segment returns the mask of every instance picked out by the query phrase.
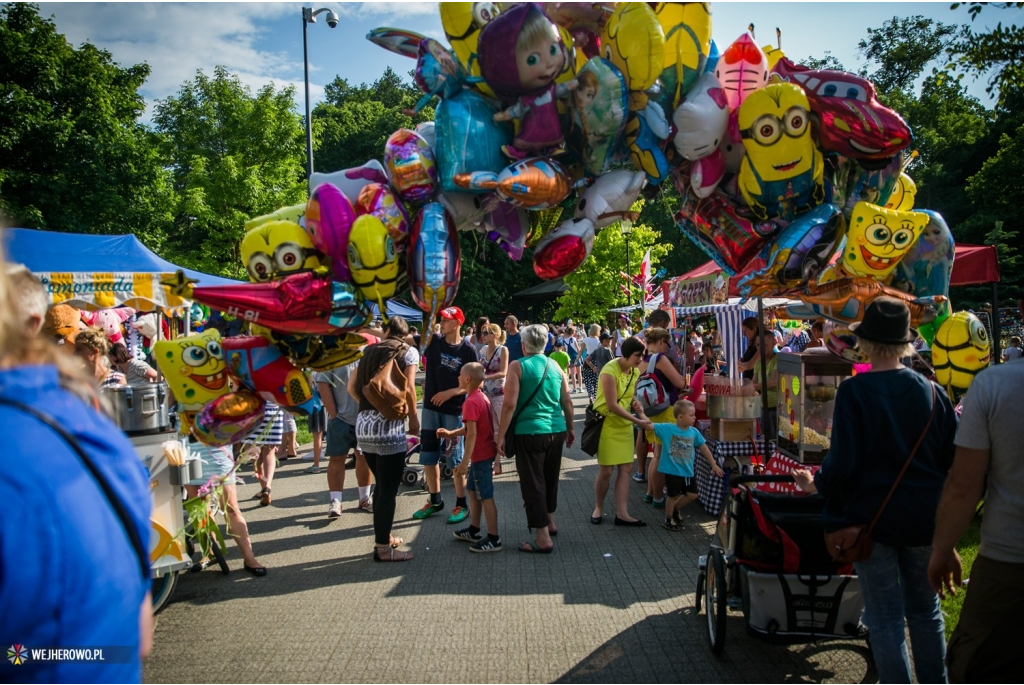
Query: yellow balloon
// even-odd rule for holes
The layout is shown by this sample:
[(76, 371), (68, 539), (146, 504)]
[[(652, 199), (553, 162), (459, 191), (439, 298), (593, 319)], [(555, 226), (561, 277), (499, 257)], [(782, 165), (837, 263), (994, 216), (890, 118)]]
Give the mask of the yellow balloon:
[(916, 212), (905, 212), (888, 209), (862, 201), (855, 205), (849, 221), (845, 247), (840, 263), (844, 272), (850, 275), (871, 277), (884, 282), (891, 276), (901, 260), (911, 249), (923, 232), (930, 220), (927, 214)]
[(646, 108), (647, 100), (646, 90), (652, 86), (661, 74), (665, 55), (665, 35), (657, 17), (647, 4), (638, 2), (630, 2), (619, 5), (609, 18), (603, 30), (602, 43), (605, 58), (612, 62), (624, 75), (630, 94), (630, 110), (637, 111)]
[(382, 222), (376, 216), (364, 215), (357, 218), (352, 227), (349, 239), (349, 253), (348, 258), (352, 284), (367, 300), (377, 303), (382, 314), (387, 310), (383, 301), (394, 296), (400, 268), (398, 251), (395, 243)]
[(901, 172), (892, 194), (885, 205), (885, 208), (900, 211), (908, 211), (913, 209), (917, 191), (915, 182), (905, 172)]
[(658, 99), (672, 112), (688, 92), (704, 70), (710, 49), (712, 26), (710, 4), (702, 2), (661, 2), (653, 9), (665, 36), (665, 45), (662, 69), (660, 77), (662, 87), (667, 92)]
[(161, 372), (167, 380), (168, 386), (183, 412), (198, 412), (209, 402), (229, 392), (226, 368), (220, 344), (221, 336), (217, 330), (209, 329), (199, 334), (155, 343), (153, 349), (153, 357)]
[(265, 282), (300, 272), (316, 270), (322, 265), (321, 254), (314, 247), (306, 231), (298, 224), (292, 221), (273, 220), (258, 224), (244, 236), (240, 244), (241, 257), (252, 282)]
[[(454, 53), (469, 75), (476, 77), (481, 76), (477, 53), (480, 30), (500, 12), (499, 6), (491, 2), (440, 2), (440, 15), (443, 29)], [(478, 82), (474, 87), (484, 94), (494, 97), (494, 92), (485, 82)]]
[(306, 208), (306, 203), (303, 203), (279, 209), (272, 213), (252, 218), (245, 222), (243, 230), (247, 233), (261, 225), (273, 221), (288, 221), (303, 225)]
[(991, 345), (989, 335), (982, 322), (973, 313), (961, 311), (950, 316), (939, 328), (935, 335), (932, 345), (932, 361), (938, 383), (945, 388), (950, 398), (955, 402), (967, 391), (976, 374), (988, 366), (991, 358)]

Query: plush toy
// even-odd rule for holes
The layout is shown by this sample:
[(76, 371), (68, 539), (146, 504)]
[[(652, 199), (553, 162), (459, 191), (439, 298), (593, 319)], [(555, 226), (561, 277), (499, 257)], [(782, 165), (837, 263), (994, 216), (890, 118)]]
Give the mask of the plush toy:
[(124, 344), (124, 338), (121, 325), (135, 314), (135, 310), (127, 307), (119, 307), (119, 308), (90, 311), (81, 311), (81, 318), (87, 325), (98, 328), (104, 331), (111, 344)]
[(579, 85), (574, 79), (560, 85), (554, 82), (566, 66), (567, 52), (558, 29), (535, 2), (515, 6), (492, 19), (480, 32), (479, 55), (481, 74), (498, 95), (506, 100), (519, 99), (515, 105), (493, 116), (495, 122), (519, 120), (520, 129), (512, 144), (503, 147), (503, 152), (513, 160), (520, 160), (534, 155), (551, 153), (563, 143), (557, 100)]
[(80, 310), (65, 304), (53, 305), (46, 313), (41, 331), (44, 336), (48, 336), (56, 340), (61, 344), (73, 345), (75, 338), (81, 330), (85, 329)]

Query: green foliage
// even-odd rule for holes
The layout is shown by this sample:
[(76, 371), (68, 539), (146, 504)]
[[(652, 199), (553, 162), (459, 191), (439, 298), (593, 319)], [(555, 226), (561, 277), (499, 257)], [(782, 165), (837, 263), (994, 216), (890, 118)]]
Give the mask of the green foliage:
[(518, 263), (514, 261), (494, 243), (478, 232), (460, 230), (461, 266), (461, 278), (459, 291), (454, 303), (465, 312), (468, 320), (481, 316), (488, 316), (492, 322), (501, 323), (508, 313), (523, 315), (526, 311), (513, 300), (513, 295), (532, 286), (538, 285), (541, 281), (532, 270), (532, 251), (528, 251)]
[(876, 63), (879, 67), (868, 76), (879, 92), (908, 91), (925, 68), (946, 50), (962, 32), (959, 26), (943, 24), (919, 15), (912, 17), (896, 17), (883, 23), (881, 29), (868, 29), (868, 38), (860, 41), (857, 46), (863, 57)]
[[(981, 515), (973, 519), (956, 547), (957, 552), (960, 556), (963, 570), (962, 578), (969, 579), (980, 544)], [(948, 596), (940, 602), (945, 621), (945, 637), (949, 639), (958, 622), (966, 594), (966, 586), (958, 589), (955, 595)]]
[[(592, 253), (577, 270), (563, 279), (570, 288), (559, 297), (557, 310), (553, 316), (557, 320), (568, 318), (578, 321), (603, 321), (607, 316), (610, 308), (625, 306), (631, 302), (635, 305), (642, 301), (643, 295), (637, 287), (631, 285), (631, 295), (629, 299), (621, 287), (627, 284), (621, 273), (636, 275), (646, 251), (650, 247), (652, 269), (656, 267), (673, 246), (659, 241), (662, 234), (646, 225), (637, 222), (629, 236), (628, 265), (626, 239), (620, 230), (620, 225), (616, 223), (600, 231), (596, 236)], [(634, 205), (634, 211), (640, 208)]]
[(0, 209), (22, 226), (50, 230), (109, 234), (134, 233), (152, 247), (158, 247), (170, 220), (171, 195), (167, 177), (160, 160), (156, 137), (137, 121), (146, 105), (139, 91), (150, 71), (146, 64), (122, 67), (113, 61), (110, 53), (85, 42), (77, 49), (70, 45), (51, 20), (40, 17), (37, 5), (16, 3), (0, 6), (0, 137)]
[[(949, 46), (948, 54), (960, 68), (977, 76), (991, 75), (986, 92), (998, 91), (1001, 99), (1005, 89), (1024, 83), (1024, 28), (1013, 25), (1005, 28), (1000, 21), (995, 28), (981, 33), (968, 28), (959, 40)], [(972, 21), (976, 20), (982, 9), (987, 6), (1004, 9), (1024, 9), (1024, 2), (1013, 2), (993, 3), (971, 2), (969, 10)], [(954, 3), (950, 9), (956, 9), (962, 3)]]
[(305, 200), (303, 131), (300, 119), (294, 111), (294, 95), (292, 87), (277, 89), (269, 84), (254, 94), (234, 75), (218, 65), (212, 78), (199, 71), (194, 80), (183, 85), (178, 94), (157, 103), (154, 120), (165, 141), (164, 150), (171, 168), (176, 199), (173, 230), (167, 242), (176, 259), (184, 265), (211, 273), (241, 278), (244, 272), (238, 250), (245, 220)]
[(823, 58), (816, 58), (811, 56), (799, 62), (801, 64), (811, 69), (822, 70), (828, 70), (847, 71), (843, 64), (830, 51), (826, 51)]

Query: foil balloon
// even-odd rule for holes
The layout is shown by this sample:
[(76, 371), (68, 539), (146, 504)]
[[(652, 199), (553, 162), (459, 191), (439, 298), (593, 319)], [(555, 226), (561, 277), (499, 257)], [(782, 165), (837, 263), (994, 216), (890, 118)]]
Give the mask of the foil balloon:
[(900, 211), (908, 211), (913, 209), (917, 191), (916, 184), (905, 172), (901, 172), (896, 182), (892, 193), (883, 207)]
[(635, 221), (631, 208), (638, 198), (640, 193), (647, 184), (647, 179), (645, 173), (618, 169), (603, 174), (589, 187), (584, 191), (575, 209), (575, 219), (586, 218), (591, 221), (595, 230), (599, 230), (628, 217)]
[(743, 271), (768, 243), (780, 227), (773, 221), (759, 221), (748, 218), (720, 191), (716, 191), (706, 198), (697, 197), (689, 187), (689, 181), (684, 175), (677, 176), (677, 188), (683, 197), (679, 211), (673, 217), (678, 228), (731, 276)]
[(409, 129), (399, 129), (390, 136), (385, 144), (384, 163), (388, 173), (391, 186), (403, 201), (418, 204), (429, 201), (437, 190), (437, 169), (433, 152), (427, 143), (420, 135)]
[(569, 194), (572, 188), (567, 172), (561, 164), (546, 158), (530, 158), (510, 165), (497, 174), (493, 172), (476, 172), (456, 175), (453, 180), (460, 188), (489, 191), (494, 190), (504, 200), (516, 206), (537, 210), (552, 207), (562, 202)]
[(772, 83), (746, 97), (739, 109), (738, 122), (746, 155), (741, 165), (738, 179), (740, 191), (754, 214), (763, 220), (772, 215), (788, 220), (812, 204), (819, 204), (824, 200), (823, 159), (811, 137), (807, 97), (800, 87), (786, 83)]
[(242, 260), (251, 281), (255, 283), (266, 282), (297, 273), (314, 270), (322, 266), (322, 253), (316, 250), (305, 230), (296, 223), (288, 221), (270, 221), (259, 225), (245, 234), (239, 246)]
[(945, 389), (951, 400), (957, 402), (966, 393), (976, 374), (987, 367), (991, 359), (991, 344), (989, 335), (982, 322), (973, 313), (960, 311), (950, 316), (936, 331), (931, 347), (932, 355), (932, 362), (937, 383)]
[(362, 215), (354, 222), (350, 236), (348, 260), (352, 284), (366, 300), (376, 303), (382, 313), (386, 312), (385, 300), (394, 296), (400, 272), (399, 254), (396, 245), (381, 220), (374, 216)]
[(578, 156), (587, 172), (598, 175), (607, 170), (614, 156), (614, 146), (624, 127), (628, 108), (628, 92), (623, 74), (609, 61), (596, 56), (588, 61), (577, 74), (578, 86), (571, 99), (570, 122), (566, 136), (568, 147)]
[(181, 295), (248, 322), (259, 324), (281, 333), (335, 335), (364, 325), (369, 317), (369, 309), (353, 287), (309, 272), (287, 276), (275, 282), (218, 286), (198, 286), (181, 290)]
[(715, 73), (720, 57), (720, 51), (718, 45), (714, 39), (711, 39), (705, 70), (706, 73)]
[(798, 290), (815, 281), (823, 268), (827, 266), (845, 232), (846, 223), (840, 207), (824, 203), (801, 215), (782, 230), (769, 247), (765, 267), (752, 273), (740, 281), (738, 286), (744, 297), (759, 296)]
[(766, 85), (768, 77), (767, 58), (748, 33), (744, 33), (725, 50), (718, 61), (714, 73), (725, 92), (730, 109), (736, 112), (748, 96)]
[[(362, 357), (362, 349), (367, 341), (355, 332), (337, 336), (327, 335), (317, 336), (280, 334), (260, 327), (259, 334), (271, 340), (285, 356), (289, 358), (296, 366), (313, 371), (326, 371), (352, 363)], [(257, 327), (252, 327), (255, 333)]]
[(405, 209), (397, 199), (389, 186), (375, 183), (364, 186), (355, 202), (355, 208), (358, 214), (374, 216), (382, 222), (396, 245), (402, 246), (408, 238), (409, 220)]
[(247, 390), (240, 390), (222, 396), (205, 405), (197, 414), (192, 432), (201, 443), (212, 446), (225, 446), (239, 442), (263, 420), (265, 409), (265, 402), (255, 394)]
[(357, 197), (360, 190), (369, 183), (388, 183), (387, 173), (381, 163), (376, 160), (371, 160), (360, 166), (328, 173), (312, 172), (309, 181), (309, 190), (311, 194), (322, 183), (330, 183), (339, 189), (346, 197), (351, 198)]
[(414, 129), (416, 133), (420, 135), (435, 152), (435, 161), (436, 159), (436, 129), (434, 121), (425, 121), (417, 124)]
[(347, 260), (349, 234), (356, 217), (356, 211), (346, 195), (331, 183), (323, 183), (314, 189), (306, 206), (306, 231), (313, 245), (331, 258), (332, 273), (337, 280), (347, 282), (350, 277)]
[[(486, 2), (442, 2), (439, 6), (442, 26), (451, 48), (470, 77), (481, 77), (478, 53), (480, 30), (500, 13), (496, 3)], [(473, 85), (486, 95), (493, 96), (495, 92), (481, 79), (477, 79)]]
[(724, 138), (729, 120), (729, 112), (727, 99), (719, 81), (713, 74), (703, 74), (672, 115), (677, 132), (673, 139), (674, 147), (685, 160), (695, 161), (707, 157), (717, 152)]
[(830, 352), (839, 358), (854, 364), (865, 364), (870, 363), (870, 358), (858, 348), (858, 340), (853, 332), (845, 328), (833, 328), (826, 337), (825, 346)]
[(415, 83), (425, 94), (416, 104), (413, 111), (417, 113), (436, 96), (443, 99), (455, 96), (462, 90), (466, 75), (461, 65), (451, 53), (435, 39), (424, 38), (419, 45), (417, 66), (414, 75)]
[(465, 192), (460, 189), (456, 191), (438, 193), (438, 201), (443, 205), (455, 224), (457, 229), (461, 231), (472, 230), (482, 230), (482, 222), (487, 214), (490, 201), (496, 201), (494, 194), (486, 195)]
[(313, 393), (308, 379), (301, 369), (296, 368), (269, 340), (260, 336), (236, 336), (224, 340), (224, 354), (228, 371), (237, 382), (266, 401), (274, 402), (294, 413), (308, 415), (322, 408), (319, 396)]
[(247, 233), (261, 225), (273, 221), (284, 221), (296, 223), (303, 227), (305, 226), (305, 222), (304, 217), (306, 209), (306, 204), (297, 204), (291, 206), (285, 207), (268, 214), (251, 218), (244, 223), (244, 232)]
[(720, 146), (708, 156), (692, 162), (689, 168), (690, 184), (693, 192), (697, 197), (704, 198), (709, 196), (718, 186), (725, 176), (727, 169), (726, 155)]
[(665, 37), (665, 48), (660, 79), (662, 90), (657, 99), (666, 112), (672, 112), (682, 99), (694, 86), (697, 79), (704, 71), (710, 49), (712, 26), (710, 5), (706, 3), (659, 2), (653, 8)]
[[(918, 297), (940, 295), (948, 297), (954, 258), (954, 238), (943, 217), (935, 211), (921, 210), (929, 219), (924, 231), (898, 265), (892, 285)], [(918, 327), (921, 337), (931, 344), (936, 330), (951, 313), (948, 301), (940, 306), (936, 321)]]
[(530, 231), (530, 224), (526, 210), (512, 205), (506, 202), (499, 201), (494, 203), (494, 207), (485, 217), (482, 224), (482, 229), (486, 234), (488, 238), (496, 242), (501, 249), (514, 261), (520, 261), (523, 255), (523, 251)]
[(630, 94), (629, 108), (634, 112), (647, 108), (648, 100), (646, 92), (655, 83), (662, 71), (665, 53), (665, 35), (656, 15), (644, 2), (620, 3), (605, 23), (601, 40), (605, 58), (612, 62), (625, 78)]
[(770, 70), (774, 69), (778, 62), (785, 57), (785, 54), (780, 47), (773, 46), (769, 44), (761, 48), (766, 57), (767, 65)]
[(668, 161), (662, 149), (662, 143), (670, 136), (670, 127), (660, 105), (651, 101), (644, 110), (630, 113), (623, 132), (624, 141), (629, 152), (631, 162), (636, 169), (644, 171), (652, 185), (658, 185), (667, 178), (670, 169)]
[(545, 280), (561, 278), (576, 270), (590, 254), (593, 248), (595, 233), (593, 224), (588, 218), (567, 220), (545, 235), (536, 246), (534, 252), (534, 270), (537, 276)]
[(886, 204), (897, 186), (902, 167), (902, 159), (897, 155), (886, 164), (876, 169), (863, 168), (863, 163), (849, 159), (846, 164), (838, 165), (834, 177), (837, 183), (843, 180), (845, 172), (845, 188), (843, 192), (844, 201), (832, 200), (837, 204), (841, 204), (849, 217), (858, 202), (866, 202), (881, 206)]
[(782, 57), (773, 70), (788, 81), (803, 86), (810, 103), (811, 110), (819, 120), (818, 135), (820, 148), (825, 151), (834, 152), (853, 159), (887, 161), (909, 145), (912, 139), (911, 133), (905, 121), (895, 112), (877, 101), (874, 86), (865, 78), (841, 71), (808, 69)]
[(785, 308), (788, 318), (810, 318), (823, 317), (843, 323), (853, 323), (861, 320), (868, 305), (878, 297), (885, 296), (901, 300), (907, 305), (910, 312), (912, 326), (916, 327), (934, 320), (937, 313), (937, 308), (947, 299), (941, 296), (918, 298), (891, 287), (886, 286), (872, 278), (857, 277), (855, 278), (843, 278), (824, 284), (809, 284), (801, 295), (802, 305), (793, 305)]
[(194, 413), (199, 411), (208, 403), (227, 393), (229, 389), (220, 333), (211, 328), (201, 334), (156, 342), (153, 348), (153, 357), (161, 373), (167, 380), (168, 386), (178, 404), (181, 411)]
[(387, 27), (381, 27), (368, 32), (365, 38), (376, 45), (396, 54), (415, 59), (419, 56), (419, 49), (422, 42), (427, 37), (412, 31)]
[(899, 212), (861, 201), (855, 206), (850, 220), (846, 243), (840, 262), (842, 270), (848, 275), (869, 277), (886, 282), (904, 257), (918, 240), (930, 220), (929, 216), (920, 212)]
[(413, 225), (409, 248), (406, 253), (407, 270), (410, 280), (412, 298), (419, 308), (430, 315), (432, 322), (440, 310), (451, 305), (457, 293), (460, 276), (460, 245), (456, 228), (440, 203), (429, 203), (422, 208)]
[(455, 175), (481, 171), (500, 172), (509, 163), (500, 150), (512, 141), (512, 127), (506, 123), (497, 123), (493, 121), (495, 110), (480, 94), (464, 89), (460, 94), (442, 101), (437, 108), (435, 116), (435, 153), (441, 187), (446, 192), (465, 191), (454, 183)]

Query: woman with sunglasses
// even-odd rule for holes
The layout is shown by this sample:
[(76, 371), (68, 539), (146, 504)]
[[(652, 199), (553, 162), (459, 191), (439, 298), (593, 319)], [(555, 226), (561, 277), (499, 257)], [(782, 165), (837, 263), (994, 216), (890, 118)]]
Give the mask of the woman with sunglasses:
[[(509, 353), (508, 348), (504, 346), (505, 338), (504, 332), (497, 324), (489, 323), (480, 328), (479, 339), (483, 345), (478, 352), (479, 361), (484, 367), (486, 375), (482, 389), (490, 401), (496, 426), (500, 421), (501, 411), (504, 398), (504, 386), (509, 363)], [(495, 469), (500, 474), (500, 461), (496, 461)]]

